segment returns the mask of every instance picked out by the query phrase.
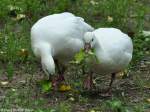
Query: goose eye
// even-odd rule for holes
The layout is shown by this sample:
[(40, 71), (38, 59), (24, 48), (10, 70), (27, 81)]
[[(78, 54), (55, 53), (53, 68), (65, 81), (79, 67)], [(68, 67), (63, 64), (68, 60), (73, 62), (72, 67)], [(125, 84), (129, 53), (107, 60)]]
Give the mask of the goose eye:
[(93, 42), (94, 41), (93, 37), (91, 41)]

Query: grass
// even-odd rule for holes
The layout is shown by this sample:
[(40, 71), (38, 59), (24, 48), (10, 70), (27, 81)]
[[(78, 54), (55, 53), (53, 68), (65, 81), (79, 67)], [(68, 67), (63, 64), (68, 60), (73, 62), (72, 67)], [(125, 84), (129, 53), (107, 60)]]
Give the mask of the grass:
[[(0, 111), (1, 112), (1, 109), (29, 109), (30, 111), (41, 112), (74, 112), (79, 111), (96, 112), (149, 112), (150, 108), (150, 103), (148, 100), (150, 97), (150, 79), (149, 75), (150, 65), (149, 66), (150, 59), (148, 58), (150, 54), (149, 49), (150, 41), (149, 37), (145, 37), (140, 33), (143, 29), (147, 28), (147, 21), (144, 16), (148, 14), (150, 9), (146, 0), (136, 1), (138, 0), (83, 0), (37, 0), (12, 0), (0, 0), (0, 11), (1, 9), (0, 18), (0, 82), (7, 82), (9, 83), (4, 85), (0, 84)], [(78, 68), (71, 65), (69, 69), (66, 73), (66, 79), (72, 79), (67, 81), (72, 85), (73, 91), (68, 92), (64, 93), (51, 91), (49, 94), (43, 94), (40, 87), (37, 83), (45, 78), (43, 71), (42, 73), (40, 62), (36, 59), (32, 53), (30, 42), (30, 29), (33, 24), (39, 19), (44, 16), (55, 13), (63, 12), (68, 11), (73, 13), (84, 18), (86, 22), (87, 22), (96, 28), (103, 27), (115, 27), (120, 29), (126, 33), (130, 34), (133, 40), (134, 46), (134, 52), (133, 59), (132, 63), (129, 68), (129, 77), (122, 79), (117, 79), (114, 85), (113, 92), (113, 96), (109, 98), (103, 98), (98, 95), (94, 95), (89, 93), (83, 93), (79, 90), (82, 90), (81, 86), (82, 82), (81, 79), (85, 76), (81, 77), (82, 73)], [(95, 77), (99, 77), (101, 84), (107, 85), (109, 78), (108, 76), (103, 76), (95, 75)], [(21, 13), (25, 17), (20, 17)]]

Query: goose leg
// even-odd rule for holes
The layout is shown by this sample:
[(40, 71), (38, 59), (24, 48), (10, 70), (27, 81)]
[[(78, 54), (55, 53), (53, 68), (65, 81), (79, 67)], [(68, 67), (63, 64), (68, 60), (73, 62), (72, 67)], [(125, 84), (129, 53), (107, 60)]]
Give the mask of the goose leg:
[(54, 90), (57, 90), (58, 87), (61, 82), (65, 80), (64, 75), (64, 73), (65, 69), (64, 71), (65, 67), (63, 67), (61, 68), (59, 63), (58, 60), (55, 59), (54, 61), (55, 61), (56, 66), (58, 70), (58, 75), (60, 75), (52, 79), (52, 84), (54, 88)]
[(117, 74), (113, 73), (111, 75), (111, 80), (109, 84), (109, 87), (105, 90), (103, 90), (105, 91), (99, 94), (103, 97), (108, 97), (112, 96), (112, 95), (111, 91), (113, 82), (115, 79), (116, 75)]
[(86, 78), (83, 83), (83, 85), (84, 89), (91, 90), (92, 89), (94, 84), (93, 83), (93, 73), (91, 72)]
[(48, 79), (48, 81), (52, 82), (52, 85), (55, 91), (57, 88), (58, 83), (56, 77), (55, 77), (47, 72), (49, 74)]
[(65, 80), (64, 76), (65, 68), (62, 64), (62, 68), (58, 61), (56, 58), (55, 61), (58, 71), (59, 76), (57, 80), (60, 81), (64, 81)]
[(109, 84), (109, 86), (106, 92), (109, 92), (107, 93), (111, 92), (113, 81), (114, 81), (116, 77), (116, 73), (112, 73), (111, 76), (111, 80)]

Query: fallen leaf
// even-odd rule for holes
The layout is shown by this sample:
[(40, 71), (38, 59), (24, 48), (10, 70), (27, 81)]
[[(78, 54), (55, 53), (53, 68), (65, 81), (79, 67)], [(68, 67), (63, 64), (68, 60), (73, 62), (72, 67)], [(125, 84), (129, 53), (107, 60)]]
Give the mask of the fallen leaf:
[(7, 7), (11, 10), (18, 10), (22, 11), (23, 10), (19, 7), (11, 5), (10, 5)]
[(28, 50), (26, 49), (22, 49), (19, 51), (19, 55), (22, 56), (28, 56)]
[(75, 101), (75, 98), (71, 97), (68, 99), (71, 101)]
[(149, 98), (145, 100), (148, 101), (146, 102), (150, 103), (150, 98)]
[(5, 52), (4, 51), (0, 51), (0, 54), (4, 54)]
[(60, 85), (59, 90), (60, 91), (64, 92), (67, 91), (71, 90), (71, 86), (70, 85), (66, 85), (62, 84), (64, 85)]
[(97, 112), (95, 110), (91, 110), (90, 112)]
[(124, 77), (124, 72), (120, 72), (116, 74), (116, 76), (118, 79), (122, 79), (123, 75)]
[(97, 5), (99, 3), (97, 2), (93, 0), (92, 0), (89, 2), (93, 5)]
[(17, 17), (14, 19), (19, 20), (23, 19), (27, 16), (26, 15), (22, 14), (17, 14)]
[(120, 72), (116, 74), (116, 76), (118, 79), (123, 78), (127, 76), (128, 76), (128, 70), (127, 69), (125, 70)]
[(109, 22), (113, 22), (113, 17), (109, 16), (107, 18), (108, 23)]
[(7, 85), (9, 83), (7, 81), (3, 81), (2, 80), (1, 85)]
[(14, 92), (17, 90), (13, 88), (11, 90)]
[(27, 82), (24, 80), (22, 80), (18, 82), (25, 84)]
[(150, 89), (150, 86), (149, 85), (145, 85), (144, 88), (149, 89)]

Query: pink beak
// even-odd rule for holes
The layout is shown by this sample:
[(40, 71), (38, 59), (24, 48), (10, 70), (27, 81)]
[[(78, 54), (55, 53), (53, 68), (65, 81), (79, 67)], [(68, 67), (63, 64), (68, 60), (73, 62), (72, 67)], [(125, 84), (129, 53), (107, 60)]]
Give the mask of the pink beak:
[(90, 43), (85, 43), (84, 47), (84, 51), (87, 53), (90, 51), (91, 47)]

